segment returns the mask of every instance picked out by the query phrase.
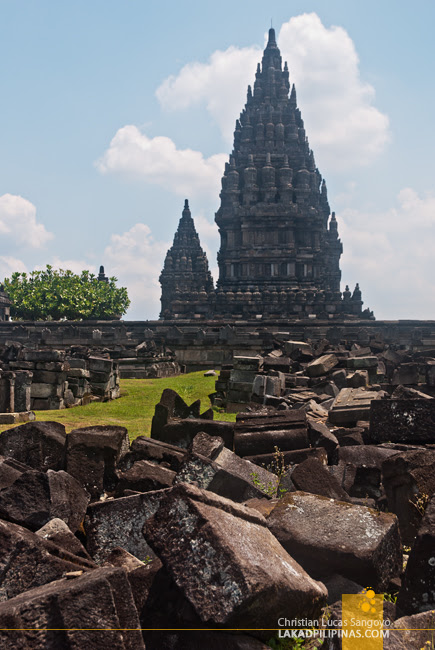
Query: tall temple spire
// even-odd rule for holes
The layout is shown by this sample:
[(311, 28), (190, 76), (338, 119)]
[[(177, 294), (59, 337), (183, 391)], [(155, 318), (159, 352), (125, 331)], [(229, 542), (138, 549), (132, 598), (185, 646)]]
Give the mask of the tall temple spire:
[(196, 314), (206, 316), (209, 312), (214, 299), (214, 287), (206, 255), (201, 246), (190, 210), (187, 198), (182, 213), (174, 239), (172, 247), (168, 250), (160, 278), (162, 289), (161, 304), (162, 302), (161, 318), (170, 318), (181, 317), (190, 318)]
[(222, 178), (221, 203), (215, 217), (221, 240), (218, 256), (219, 278), (215, 292), (205, 256), (200, 245), (187, 202), (172, 247), (168, 252), (161, 277), (162, 289), (162, 317), (171, 318), (194, 314), (227, 319), (251, 318), (258, 319), (276, 318), (295, 319), (349, 317), (362, 317), (362, 297), (358, 286), (351, 300), (343, 300), (340, 288), (341, 273), (339, 263), (342, 251), (335, 214), (331, 216), (325, 182), (316, 166), (297, 103), (296, 88), (290, 82), (287, 63), (283, 63), (273, 27), (271, 27), (261, 61), (257, 66), (253, 87), (248, 87), (246, 104), (236, 122), (233, 149)]

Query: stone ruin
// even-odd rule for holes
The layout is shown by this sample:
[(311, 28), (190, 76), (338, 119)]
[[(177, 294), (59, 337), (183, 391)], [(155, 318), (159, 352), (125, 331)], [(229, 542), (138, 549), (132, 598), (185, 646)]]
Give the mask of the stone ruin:
[(16, 345), (0, 348), (0, 423), (5, 424), (33, 420), (35, 410), (53, 410), (82, 405), (95, 401), (107, 401), (118, 398), (120, 394), (119, 382), (120, 376), (118, 363), (105, 356), (93, 356), (89, 350), (76, 348), (65, 350), (46, 349), (32, 350)]
[(268, 42), (255, 76), (253, 91), (249, 85), (245, 106), (236, 122), (234, 146), (222, 178), (221, 204), (215, 216), (221, 240), (218, 256), (219, 277), (215, 291), (205, 254), (201, 247), (190, 213), (187, 199), (172, 248), (168, 251), (160, 278), (162, 289), (160, 318), (167, 319), (223, 318), (227, 320), (259, 319), (374, 318), (369, 309), (362, 310), (363, 301), (359, 284), (352, 293), (347, 285), (342, 294), (340, 287), (341, 273), (339, 263), (342, 250), (335, 213), (330, 211), (325, 182), (316, 166), (313, 153), (309, 146), (300, 111), (297, 106), (295, 86), (290, 87), (287, 63), (283, 67), (274, 29), (270, 29)]
[[(358, 594), (368, 585), (379, 593), (398, 594), (397, 603), (384, 602), (383, 619), (390, 623), (390, 637), (383, 642), (387, 650), (422, 647), (433, 621), (435, 574), (432, 559), (435, 540), (435, 411), (433, 398), (403, 384), (390, 399), (372, 399), (370, 408), (337, 427), (316, 417), (316, 410), (259, 404), (238, 416), (235, 423), (214, 421), (212, 409), (202, 410), (199, 401), (189, 405), (174, 391), (166, 389), (155, 409), (151, 437), (139, 436), (130, 444), (125, 427), (105, 426), (77, 429), (66, 435), (63, 425), (51, 422), (29, 422), (0, 434), (0, 544), (3, 568), (0, 574), (0, 646), (24, 649), (98, 647), (109, 642), (119, 650), (213, 648), (266, 650), (280, 619), (321, 619), (326, 630), (341, 623), (341, 593)], [(335, 373), (334, 382), (347, 374), (330, 360), (317, 361), (316, 378)], [(388, 353), (384, 370), (398, 380), (411, 370)], [(325, 639), (322, 649), (331, 650), (340, 647), (336, 637)], [(290, 353), (308, 351), (301, 344), (287, 347)], [(347, 359), (367, 360), (367, 352)]]

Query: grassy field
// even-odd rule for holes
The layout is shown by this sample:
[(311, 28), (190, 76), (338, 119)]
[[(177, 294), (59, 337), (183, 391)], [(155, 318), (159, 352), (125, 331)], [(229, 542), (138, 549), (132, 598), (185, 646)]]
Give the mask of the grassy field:
[[(131, 440), (140, 435), (149, 435), (155, 405), (159, 402), (162, 391), (166, 388), (171, 388), (177, 391), (184, 400), (189, 404), (196, 400), (201, 398), (201, 411), (205, 410), (211, 406), (208, 395), (214, 391), (214, 384), (217, 377), (204, 377), (204, 372), (196, 372), (175, 377), (160, 379), (121, 379), (121, 398), (107, 403), (95, 402), (86, 406), (82, 406), (61, 410), (36, 411), (36, 420), (61, 422), (69, 433), (73, 428), (106, 424), (126, 426)], [(235, 414), (215, 413), (215, 419), (230, 421), (235, 421)], [(2, 431), (17, 425), (5, 425), (0, 427)]]

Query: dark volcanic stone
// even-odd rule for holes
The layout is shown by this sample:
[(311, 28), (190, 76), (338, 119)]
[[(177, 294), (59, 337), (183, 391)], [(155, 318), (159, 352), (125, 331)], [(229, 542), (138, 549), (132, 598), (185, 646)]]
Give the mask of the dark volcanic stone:
[(178, 470), (184, 458), (184, 452), (178, 447), (166, 443), (159, 440), (152, 439), (144, 436), (138, 436), (131, 444), (130, 451), (121, 460), (118, 465), (119, 469), (124, 471), (130, 468), (137, 460), (148, 460), (159, 464), (163, 464), (170, 469), (174, 471)]
[(312, 575), (319, 578), (325, 578), (338, 573), (360, 584), (369, 584), (375, 589), (386, 588), (391, 578), (400, 573), (402, 561), (402, 550), (397, 519), (394, 515), (378, 512), (365, 507), (342, 502), (303, 492), (290, 492), (283, 497), (267, 519), (269, 528), (288, 552)]
[(67, 437), (67, 455), (66, 466), (68, 473), (75, 477), (88, 492), (93, 500), (99, 499), (105, 491), (114, 491), (118, 480), (116, 472), (116, 466), (129, 449), (128, 431), (123, 427), (113, 426), (96, 426), (72, 430)]
[(31, 470), (30, 467), (19, 462), (12, 458), (0, 457), (0, 490), (4, 488), (8, 487), (13, 484), (18, 477), (24, 472)]
[(62, 424), (55, 422), (29, 422), (3, 432), (0, 436), (0, 454), (6, 457), (11, 457), (33, 469), (44, 471), (48, 469), (61, 470), (65, 468), (65, 447), (66, 435), (65, 428)]
[(406, 400), (386, 400), (372, 401), (370, 413), (370, 437), (373, 442), (401, 442), (415, 444), (435, 443), (435, 400), (425, 399), (408, 399)]
[(230, 422), (206, 420), (199, 419), (194, 419), (172, 420), (165, 425), (159, 434), (159, 439), (165, 442), (175, 445), (184, 449), (188, 449), (196, 435), (201, 432), (204, 432), (211, 436), (220, 436), (225, 442), (225, 446), (231, 449), (233, 448), (234, 428), (234, 424)]
[(315, 617), (327, 594), (324, 586), (312, 580), (284, 550), (267, 529), (264, 518), (253, 510), (234, 503), (229, 500), (188, 485), (179, 485), (166, 492), (155, 515), (147, 524), (145, 532), (146, 538), (158, 554), (167, 570), (190, 601), (203, 622), (241, 628), (274, 628), (279, 615), (296, 616), (300, 613)]
[(63, 471), (56, 472), (49, 470), (45, 473), (31, 470), (22, 474), (11, 486), (0, 491), (0, 517), (35, 530), (46, 524), (51, 519), (57, 517), (64, 520), (73, 532), (76, 532), (84, 517), (89, 500), (88, 495), (74, 478)]
[(171, 470), (146, 460), (142, 460), (134, 463), (130, 469), (119, 474), (119, 482), (116, 489), (116, 496), (122, 496), (127, 489), (139, 492), (144, 492), (166, 488), (172, 486), (176, 473)]
[(82, 544), (62, 519), (55, 518), (52, 519), (40, 529), (36, 531), (36, 535), (53, 543), (65, 549), (76, 556), (92, 561), (92, 559)]
[(349, 496), (339, 483), (317, 459), (312, 458), (306, 460), (297, 466), (293, 471), (291, 475), (291, 480), (297, 490), (320, 495), (343, 501), (349, 501)]
[(149, 556), (154, 558), (154, 553), (146, 542), (143, 536), (144, 525), (157, 509), (165, 490), (160, 490), (121, 498), (108, 500), (91, 504), (88, 508), (85, 520), (85, 530), (87, 538), (87, 550), (97, 563), (102, 563), (112, 550), (117, 547), (121, 547), (139, 559), (143, 561)]
[(199, 432), (195, 437), (189, 449), (189, 451), (196, 453), (209, 458), (213, 460), (222, 450), (224, 446), (224, 440), (218, 436), (211, 436), (203, 432)]
[[(131, 590), (125, 570), (105, 567), (70, 580), (59, 580), (26, 592), (5, 603), (0, 603), (0, 627), (13, 629), (0, 631), (0, 645), (5, 648), (40, 649), (47, 648), (71, 650), (77, 648), (88, 648), (94, 650), (106, 650), (108, 646), (113, 650), (145, 650), (141, 633), (138, 629), (140, 625)], [(47, 632), (37, 631), (41, 628), (50, 628)], [(27, 628), (27, 632), (16, 632), (22, 628)]]
[(435, 494), (435, 450), (427, 449), (397, 453), (387, 458), (382, 465), (382, 480), (387, 497), (389, 510), (398, 516), (402, 540), (407, 544), (411, 544), (418, 531), (422, 517), (422, 510), (417, 506)]
[(0, 520), (0, 600), (6, 600), (32, 588), (61, 578), (66, 572), (91, 569), (95, 566), (93, 563), (72, 554), (57, 545), (38, 536), (25, 528), (12, 523)]
[(422, 522), (415, 541), (412, 547), (402, 581), (402, 585), (398, 595), (397, 606), (403, 616), (435, 609), (435, 498), (433, 498), (426, 509)]
[(193, 453), (187, 456), (175, 480), (175, 484), (184, 483), (195, 483), (200, 487), (209, 491), (237, 502), (242, 502), (252, 498), (260, 498), (264, 496), (275, 496), (278, 485), (278, 477), (270, 472), (239, 457), (228, 449), (224, 448), (214, 461), (208, 458)]

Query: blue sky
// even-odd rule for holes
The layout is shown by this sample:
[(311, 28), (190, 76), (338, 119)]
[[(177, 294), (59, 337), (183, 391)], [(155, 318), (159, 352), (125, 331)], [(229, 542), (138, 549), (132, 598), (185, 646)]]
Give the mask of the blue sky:
[(344, 250), (342, 260), (343, 284), (360, 282), (365, 302), (379, 318), (435, 318), (435, 304), (432, 253), (435, 243), (434, 152), (435, 144), (433, 2), (392, 0), (374, 1), (268, 2), (162, 2), (94, 0), (84, 2), (0, 0), (0, 277), (50, 264), (77, 271), (102, 265), (128, 289), (133, 303), (126, 318), (157, 318), (159, 310), (159, 271), (180, 217), (184, 198), (188, 198), (211, 268), (216, 274), (217, 230), (213, 222), (224, 163), (231, 149), (231, 134), (259, 59), (271, 18), (298, 94), (298, 102), (319, 169), (327, 183), (331, 209), (336, 211)]

